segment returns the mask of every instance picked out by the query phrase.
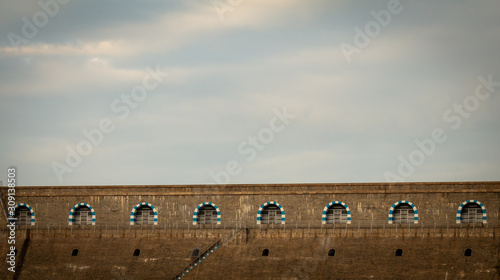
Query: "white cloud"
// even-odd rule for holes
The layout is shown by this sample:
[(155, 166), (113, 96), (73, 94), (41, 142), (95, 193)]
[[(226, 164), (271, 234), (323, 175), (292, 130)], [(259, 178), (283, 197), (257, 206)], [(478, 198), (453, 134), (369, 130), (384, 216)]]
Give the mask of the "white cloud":
[[(0, 50), (0, 66), (1, 128), (11, 134), (2, 151), (1, 166), (17, 160), (25, 175), (25, 182), (35, 184), (60, 184), (50, 168), (51, 160), (65, 161), (66, 146), (74, 147), (83, 137), (80, 130), (97, 127), (99, 120), (106, 116), (116, 120), (117, 127), (62, 184), (165, 183), (203, 183), (209, 180), (208, 172), (224, 166), (229, 159), (245, 160), (236, 150), (239, 143), (269, 124), (274, 108), (284, 108), (298, 117), (253, 162), (245, 164), (243, 174), (233, 180), (242, 183), (258, 183), (286, 181), (318, 182), (383, 180), (383, 170), (397, 168), (398, 154), (405, 155), (415, 148), (414, 140), (429, 136), (433, 128), (440, 127), (449, 128), (442, 118), (443, 111), (472, 94), (477, 84), (477, 76), (492, 73), (495, 81), (500, 79), (498, 54), (498, 21), (492, 20), (497, 13), (489, 6), (471, 4), (456, 5), (453, 9), (438, 3), (412, 3), (360, 54), (348, 64), (339, 47), (340, 40), (349, 41), (354, 35), (354, 26), (364, 26), (372, 6), (322, 1), (273, 1), (258, 0), (243, 2), (225, 13), (223, 22), (210, 1), (186, 3), (164, 11), (139, 10), (132, 19), (125, 11), (87, 4), (86, 9), (108, 8), (101, 13), (112, 18), (101, 18), (94, 24), (74, 22), (77, 9), (70, 6), (32, 41), (16, 50), (6, 47)], [(449, 131), (453, 141), (448, 142), (409, 180), (453, 180), (453, 169), (463, 170), (461, 179), (494, 178), (500, 162), (491, 158), (477, 159), (477, 154), (488, 155), (497, 150), (498, 98), (490, 97), (458, 131)], [(121, 122), (110, 110), (111, 102), (141, 82), (147, 66), (169, 72), (169, 77)], [(490, 140), (480, 145), (467, 139), (470, 133)], [(19, 4), (16, 16), (33, 13), (32, 8)], [(17, 19), (11, 16), (6, 24), (10, 26)], [(146, 179), (136, 178), (135, 173), (147, 175)]]

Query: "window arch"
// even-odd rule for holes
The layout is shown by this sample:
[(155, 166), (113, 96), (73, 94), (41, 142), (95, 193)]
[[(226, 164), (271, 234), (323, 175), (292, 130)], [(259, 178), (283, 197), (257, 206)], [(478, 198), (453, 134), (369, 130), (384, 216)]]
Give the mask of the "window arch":
[(143, 225), (157, 225), (158, 218), (156, 209), (155, 208), (152, 204), (144, 202), (137, 204), (132, 210), (130, 216), (130, 225), (140, 224)]
[(457, 211), (456, 220), (456, 224), (463, 223), (487, 223), (487, 215), (485, 206), (480, 202), (476, 200), (465, 200), (459, 207)]
[(133, 253), (133, 256), (139, 256), (140, 254), (140, 249), (135, 249)]
[(28, 204), (24, 203), (18, 203), (15, 207), (14, 214), (14, 218), (16, 218), (15, 223), (18, 225), (35, 225), (35, 214), (33, 209)]
[(330, 249), (328, 252), (328, 256), (335, 256), (335, 249)]
[(269, 249), (264, 249), (262, 252), (262, 256), (269, 256)]
[(401, 249), (397, 249), (395, 253), (395, 256), (402, 256), (403, 252), (403, 250)]
[(221, 224), (221, 212), (217, 205), (211, 202), (204, 202), (200, 204), (199, 204), (194, 211), (193, 216), (193, 225), (202, 224)]
[(95, 211), (94, 211), (93, 207), (86, 203), (80, 203), (75, 205), (74, 205), (70, 211), (69, 216), (69, 225), (95, 225), (96, 219)]
[(78, 249), (74, 249), (72, 252), (71, 256), (78, 256), (79, 250)]
[(351, 224), (351, 213), (350, 209), (344, 202), (338, 201), (333, 201), (326, 205), (324, 209), (323, 208), (322, 219), (322, 224), (340, 223), (344, 223)]
[(257, 224), (285, 224), (285, 212), (283, 207), (278, 203), (274, 201), (269, 201), (260, 206), (258, 210), (257, 217)]
[(388, 224), (399, 223), (411, 223), (418, 224), (418, 217), (419, 219), (417, 207), (412, 203), (406, 200), (402, 200), (397, 202), (392, 205), (389, 211)]

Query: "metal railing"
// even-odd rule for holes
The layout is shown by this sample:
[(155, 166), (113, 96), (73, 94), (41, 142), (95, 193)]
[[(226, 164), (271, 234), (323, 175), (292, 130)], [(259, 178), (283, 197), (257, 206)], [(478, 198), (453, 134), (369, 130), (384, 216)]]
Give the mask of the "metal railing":
[[(349, 224), (345, 223), (336, 223), (322, 224), (322, 221), (288, 221), (284, 224), (257, 224), (256, 221), (222, 221), (221, 224), (201, 224), (193, 225), (192, 221), (180, 222), (166, 222), (155, 225), (132, 225), (121, 223), (116, 223), (98, 222), (94, 225), (68, 225), (68, 223), (46, 223), (36, 222), (35, 225), (17, 225), (15, 229), (22, 230), (29, 229), (36, 232), (37, 231), (69, 230), (73, 231), (86, 230), (118, 230), (175, 230), (179, 229), (186, 230), (210, 230), (239, 229), (243, 228), (264, 230), (269, 229), (340, 229), (344, 228), (353, 229), (364, 229), (369, 228), (373, 229), (398, 228), (476, 228), (495, 228), (500, 227), (500, 222), (496, 219), (491, 219), (484, 223), (461, 223), (457, 224), (455, 219), (451, 220), (434, 220), (424, 221), (420, 220), (416, 223), (389, 224), (387, 220), (363, 220), (353, 221)], [(3, 225), (1, 230), (7, 230), (7, 225)]]

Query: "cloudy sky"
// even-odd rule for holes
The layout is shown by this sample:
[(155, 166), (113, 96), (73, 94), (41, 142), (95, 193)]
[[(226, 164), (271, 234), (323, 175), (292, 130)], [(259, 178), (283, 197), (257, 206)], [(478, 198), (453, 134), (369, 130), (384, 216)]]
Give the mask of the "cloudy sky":
[(97, 1), (57, 0), (26, 1), (0, 0), (0, 179), (6, 184), (8, 166), (16, 166), (19, 185), (91, 185), (257, 183), (432, 181), (467, 181), (500, 180), (500, 1), (400, 1), (330, 1), (257, 0), (133, 1), (103, 0)]

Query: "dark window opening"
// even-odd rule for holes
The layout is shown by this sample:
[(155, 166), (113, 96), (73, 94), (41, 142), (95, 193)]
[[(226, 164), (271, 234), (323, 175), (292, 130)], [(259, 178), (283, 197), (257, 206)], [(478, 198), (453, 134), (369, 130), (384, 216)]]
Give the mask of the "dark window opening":
[(145, 205), (143, 205), (136, 210), (135, 217), (135, 224), (140, 225), (153, 225), (154, 223), (154, 213), (153, 209), (149, 206)]
[(395, 207), (393, 214), (393, 223), (398, 224), (406, 224), (408, 223), (413, 224), (414, 222), (414, 211), (412, 207), (408, 204), (399, 204), (399, 205)]
[(461, 213), (461, 219), (462, 223), (482, 223), (483, 215), (482, 209), (479, 204), (475, 203), (468, 203), (462, 208)]
[(29, 209), (25, 206), (20, 206), (15, 209), (15, 219), (16, 217), (15, 224), (18, 225), (30, 225), (31, 223), (31, 213)]
[(402, 256), (402, 251), (403, 253), (402, 249), (397, 249), (395, 255), (396, 256)]
[(471, 256), (472, 252), (472, 250), (470, 249), (466, 249), (464, 255), (465, 256)]
[(198, 223), (201, 224), (217, 224), (217, 213), (216, 208), (210, 205), (204, 205), (199, 209), (198, 214)]
[(17, 255), (17, 248), (15, 248), (14, 253), (14, 255)]
[(81, 206), (77, 208), (76, 208), (73, 214), (73, 218), (75, 226), (76, 225), (92, 225), (92, 213), (89, 207), (85, 206)]
[(276, 205), (272, 204), (267, 206), (262, 210), (261, 217), (261, 224), (281, 224), (282, 214), (281, 209)]
[(264, 249), (262, 253), (262, 256), (268, 256), (269, 254), (269, 250), (268, 249)]
[(140, 254), (140, 249), (136, 249), (133, 254), (133, 256), (139, 256)]
[(334, 204), (329, 207), (327, 211), (327, 216), (326, 218), (327, 224), (335, 224), (340, 223), (344, 224), (347, 223), (347, 211), (345, 207), (343, 205), (339, 204)]
[(74, 249), (72, 252), (72, 255), (70, 256), (77, 256), (79, 251), (78, 249)]
[(192, 255), (192, 257), (196, 258), (199, 257), (200, 253), (200, 249), (196, 248), (198, 249), (193, 250)]
[(334, 249), (330, 249), (328, 252), (328, 256), (334, 256), (335, 254), (335, 250)]

